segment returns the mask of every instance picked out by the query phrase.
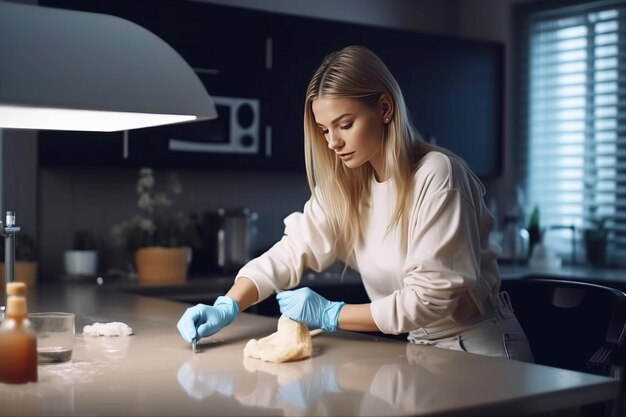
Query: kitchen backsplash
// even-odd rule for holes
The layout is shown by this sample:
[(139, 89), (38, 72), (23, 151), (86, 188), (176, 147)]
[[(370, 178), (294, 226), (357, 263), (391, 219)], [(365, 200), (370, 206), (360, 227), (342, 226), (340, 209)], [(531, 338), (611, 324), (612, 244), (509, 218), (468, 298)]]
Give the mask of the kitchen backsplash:
[[(111, 238), (111, 227), (135, 213), (137, 198), (136, 190), (137, 170), (105, 168), (59, 168), (41, 170), (40, 180), (39, 217), (40, 230), (39, 235), (41, 279), (54, 279), (63, 274), (63, 254), (66, 249), (71, 249), (74, 233), (78, 231), (88, 231), (94, 234), (100, 259), (100, 272), (116, 269), (128, 270), (130, 258), (124, 250), (114, 245)], [(225, 208), (246, 207), (258, 214), (258, 232), (256, 242), (256, 252), (264, 250), (281, 238), (284, 229), (283, 218), (294, 211), (300, 211), (309, 195), (305, 176), (301, 174), (244, 171), (190, 171), (175, 171), (182, 184), (183, 193), (177, 200), (179, 208), (199, 213)], [(174, 171), (157, 171), (157, 181)]]

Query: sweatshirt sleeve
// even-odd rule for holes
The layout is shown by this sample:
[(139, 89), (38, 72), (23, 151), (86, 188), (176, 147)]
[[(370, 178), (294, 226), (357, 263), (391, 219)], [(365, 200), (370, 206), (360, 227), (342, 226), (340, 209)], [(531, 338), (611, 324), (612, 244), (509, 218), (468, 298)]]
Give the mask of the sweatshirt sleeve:
[(382, 332), (393, 334), (398, 334), (425, 327), (454, 314), (462, 294), (467, 293), (473, 287), (478, 275), (480, 259), (480, 234), (473, 204), (465, 198), (459, 189), (451, 188), (434, 193), (416, 207), (410, 218), (410, 229), (408, 235), (407, 255), (403, 271), (403, 288), (372, 302), (371, 311), (375, 322)]
[(272, 247), (262, 255), (252, 260), (242, 267), (235, 278), (247, 277), (252, 280), (256, 286), (259, 294), (258, 303), (279, 290), (293, 288), (299, 284), (303, 272), (307, 267), (319, 272), (331, 265), (336, 259), (334, 244), (325, 214), (316, 199), (312, 197), (305, 204), (303, 212), (291, 213), (284, 221), (285, 227), (284, 236)]

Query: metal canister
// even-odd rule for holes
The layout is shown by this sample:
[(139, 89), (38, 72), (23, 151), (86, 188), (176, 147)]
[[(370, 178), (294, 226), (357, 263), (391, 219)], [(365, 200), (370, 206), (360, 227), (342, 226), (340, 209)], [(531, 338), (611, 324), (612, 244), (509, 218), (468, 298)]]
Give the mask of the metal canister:
[(218, 251), (217, 256), (217, 262), (222, 271), (227, 272), (232, 272), (236, 271), (249, 261), (253, 256), (256, 239), (258, 214), (246, 208), (236, 208), (234, 209), (221, 209), (217, 211), (220, 217), (220, 227), (218, 231), (217, 246)]

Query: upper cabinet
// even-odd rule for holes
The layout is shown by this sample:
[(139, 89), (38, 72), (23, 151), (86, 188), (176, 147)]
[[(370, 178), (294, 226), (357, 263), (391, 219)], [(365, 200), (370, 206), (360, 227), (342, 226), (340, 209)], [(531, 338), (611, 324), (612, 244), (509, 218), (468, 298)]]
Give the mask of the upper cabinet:
[(503, 46), (497, 43), (473, 41), (409, 31), (381, 28), (283, 15), (274, 15), (270, 31), (273, 42), (273, 93), (270, 99), (270, 118), (274, 121), (273, 134), (286, 147), (275, 151), (282, 159), (303, 152), (303, 106), (306, 88), (312, 74), (328, 53), (349, 45), (365, 45), (381, 57), (400, 85), (410, 114), (417, 129), (427, 140), (447, 148), (463, 157), (477, 174), (485, 178), (500, 174), (503, 113), (502, 100), (503, 76)]
[(497, 43), (466, 40), (403, 30), (396, 30), (181, 0), (108, 0), (104, 2), (87, 2), (79, 0), (41, 0), (39, 4), (113, 14), (135, 22), (161, 37), (180, 53), (194, 69), (218, 105), (219, 120), (144, 129), (114, 134), (90, 134), (59, 132), (40, 132), (40, 162), (44, 167), (81, 164), (107, 166), (149, 166), (169, 168), (216, 168), (304, 170), (303, 129), (303, 107), (306, 87), (311, 76), (326, 54), (351, 44), (366, 45), (381, 57), (399, 82), (415, 125), (427, 139), (448, 148), (463, 157), (477, 174), (484, 177), (499, 175), (502, 138), (503, 47)]
[(189, 63), (214, 99), (219, 116), (218, 120), (155, 127), (110, 134), (45, 131), (40, 132), (39, 151), (40, 165), (49, 167), (82, 165), (97, 166), (152, 166), (156, 168), (219, 168), (231, 167), (264, 168), (271, 163), (266, 155), (265, 133), (268, 122), (262, 97), (266, 94), (269, 46), (266, 35), (269, 21), (266, 13), (189, 1), (111, 0), (104, 2), (87, 2), (76, 0), (41, 0), (40, 5), (111, 14), (133, 21), (159, 36), (170, 45)]

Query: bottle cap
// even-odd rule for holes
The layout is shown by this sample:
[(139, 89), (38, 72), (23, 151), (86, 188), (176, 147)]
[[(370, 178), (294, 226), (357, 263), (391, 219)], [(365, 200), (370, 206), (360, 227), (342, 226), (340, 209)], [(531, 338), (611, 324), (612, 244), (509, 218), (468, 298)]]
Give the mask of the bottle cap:
[(26, 316), (27, 310), (25, 297), (21, 296), (9, 296), (7, 300), (6, 312), (7, 316)]
[(26, 284), (22, 282), (11, 282), (6, 284), (6, 294), (9, 296), (13, 295), (24, 296), (26, 293)]

